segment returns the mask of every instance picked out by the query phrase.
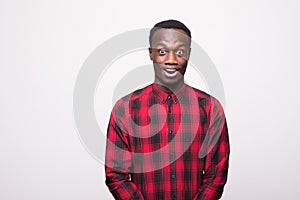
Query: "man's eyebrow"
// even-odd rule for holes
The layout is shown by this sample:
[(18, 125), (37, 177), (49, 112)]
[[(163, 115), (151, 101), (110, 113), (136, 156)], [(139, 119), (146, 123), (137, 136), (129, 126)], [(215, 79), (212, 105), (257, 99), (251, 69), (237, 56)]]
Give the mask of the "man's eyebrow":
[(182, 47), (186, 48), (186, 45), (184, 44), (180, 44), (180, 45), (176, 47), (179, 48), (177, 47)]
[[(165, 47), (169, 45), (167, 44), (169, 43), (162, 41), (157, 43), (153, 46), (160, 46), (160, 45)], [(186, 49), (186, 46), (183, 42), (179, 41), (179, 43), (178, 41), (179, 45), (175, 47), (177, 48), (181, 47), (185, 47)]]

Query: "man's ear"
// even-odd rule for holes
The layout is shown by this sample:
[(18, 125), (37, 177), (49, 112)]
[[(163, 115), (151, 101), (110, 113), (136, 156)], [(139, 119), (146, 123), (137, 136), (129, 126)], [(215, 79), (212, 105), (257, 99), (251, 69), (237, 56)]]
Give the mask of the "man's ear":
[(150, 60), (154, 61), (153, 60), (153, 52), (151, 47), (148, 48)]

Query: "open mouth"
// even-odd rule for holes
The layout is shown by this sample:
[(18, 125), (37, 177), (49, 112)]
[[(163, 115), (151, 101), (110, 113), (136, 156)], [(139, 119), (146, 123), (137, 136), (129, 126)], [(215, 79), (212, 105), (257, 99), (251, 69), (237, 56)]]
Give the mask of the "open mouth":
[(177, 69), (173, 68), (166, 68), (165, 67), (164, 72), (166, 76), (171, 78), (176, 76), (179, 72)]

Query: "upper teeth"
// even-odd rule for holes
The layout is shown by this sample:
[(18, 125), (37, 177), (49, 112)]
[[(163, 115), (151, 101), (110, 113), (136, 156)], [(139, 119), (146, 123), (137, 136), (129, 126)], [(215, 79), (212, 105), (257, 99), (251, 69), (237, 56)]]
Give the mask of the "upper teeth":
[(168, 69), (167, 67), (166, 71), (171, 72), (173, 72), (177, 70), (175, 69)]

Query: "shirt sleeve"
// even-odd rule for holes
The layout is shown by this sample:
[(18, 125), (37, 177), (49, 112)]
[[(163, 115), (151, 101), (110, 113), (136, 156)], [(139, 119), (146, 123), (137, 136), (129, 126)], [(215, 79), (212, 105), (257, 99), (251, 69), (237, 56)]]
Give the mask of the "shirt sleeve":
[(144, 200), (143, 196), (135, 184), (131, 181), (130, 176), (130, 172), (132, 169), (132, 158), (130, 150), (130, 145), (126, 128), (122, 122), (122, 115), (124, 118), (124, 111), (120, 107), (113, 109), (110, 119), (107, 131), (107, 138), (106, 149), (105, 162), (106, 184), (112, 194), (116, 200)]
[(216, 99), (212, 99), (211, 114), (211, 122), (208, 128), (207, 134), (202, 145), (199, 155), (200, 158), (203, 158), (204, 162), (204, 169), (203, 180), (202, 184), (193, 200), (216, 200), (221, 198), (223, 191), (225, 183), (226, 184), (228, 172), (229, 162), (229, 152), (230, 154), (229, 140), (227, 124), (223, 110), (220, 104)]

